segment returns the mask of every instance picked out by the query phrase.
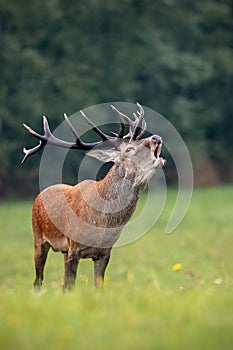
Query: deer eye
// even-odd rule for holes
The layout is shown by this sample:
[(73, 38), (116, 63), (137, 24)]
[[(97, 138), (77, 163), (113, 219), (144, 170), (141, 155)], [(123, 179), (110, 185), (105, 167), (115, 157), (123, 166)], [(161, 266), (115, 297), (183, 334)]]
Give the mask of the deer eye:
[(131, 151), (135, 149), (131, 146), (129, 147), (127, 147), (125, 151), (127, 153), (131, 152)]

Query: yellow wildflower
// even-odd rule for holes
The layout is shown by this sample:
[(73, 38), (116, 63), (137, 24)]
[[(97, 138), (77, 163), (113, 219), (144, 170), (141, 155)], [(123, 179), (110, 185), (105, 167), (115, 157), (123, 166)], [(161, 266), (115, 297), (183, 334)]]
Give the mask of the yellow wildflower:
[(179, 271), (182, 267), (183, 266), (179, 263), (177, 263), (173, 265), (172, 270), (175, 271)]

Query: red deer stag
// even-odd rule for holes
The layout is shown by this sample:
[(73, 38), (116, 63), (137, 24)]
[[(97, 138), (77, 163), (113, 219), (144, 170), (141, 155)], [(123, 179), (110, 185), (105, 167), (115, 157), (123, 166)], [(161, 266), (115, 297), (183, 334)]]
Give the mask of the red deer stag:
[[(64, 115), (67, 124), (76, 139), (74, 143), (61, 140), (57, 138), (51, 133), (47, 119), (43, 116), (44, 135), (40, 135), (28, 126), (23, 124), (30, 134), (39, 140), (39, 144), (30, 150), (23, 149), (25, 155), (22, 162), (48, 144), (65, 148), (89, 151), (87, 154), (103, 162), (114, 162), (114, 164), (103, 179), (98, 181), (86, 180), (74, 186), (62, 184), (50, 186), (39, 194), (34, 203), (32, 213), (32, 223), (34, 235), (34, 255), (36, 275), (34, 287), (40, 290), (43, 280), (44, 268), (49, 249), (63, 253), (65, 270), (64, 275), (64, 290), (74, 288), (78, 264), (81, 258), (91, 258), (94, 263), (94, 282), (96, 286), (103, 283), (105, 271), (110, 258), (111, 249), (118, 238), (123, 228), (133, 214), (140, 194), (145, 188), (148, 181), (155, 172), (156, 168), (164, 166), (164, 159), (160, 157), (162, 145), (162, 140), (160, 136), (154, 135), (146, 138), (142, 138), (146, 130), (146, 123), (144, 119), (144, 111), (141, 105), (137, 103), (138, 111), (134, 115), (134, 121), (119, 111), (113, 105), (112, 108), (119, 118), (119, 133), (111, 133), (111, 136), (105, 134), (81, 111), (82, 116), (102, 140), (97, 142), (87, 143), (82, 141), (68, 118)], [(126, 124), (128, 129), (126, 136), (125, 131)]]

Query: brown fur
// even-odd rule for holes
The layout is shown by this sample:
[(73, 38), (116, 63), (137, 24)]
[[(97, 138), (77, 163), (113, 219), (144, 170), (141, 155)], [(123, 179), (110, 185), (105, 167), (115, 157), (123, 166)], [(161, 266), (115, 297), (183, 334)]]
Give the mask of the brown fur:
[[(34, 252), (36, 275), (34, 286), (40, 288), (43, 281), (43, 272), (49, 248), (63, 253), (65, 266), (64, 283), (64, 289), (71, 289), (75, 283), (78, 264), (81, 258), (91, 258), (94, 262), (94, 277), (95, 285), (102, 284), (104, 275), (110, 256), (112, 247), (118, 238), (124, 226), (133, 214), (140, 194), (145, 187), (149, 178), (154, 173), (155, 168), (163, 165), (159, 159), (155, 161), (154, 153), (155, 143), (151, 137), (141, 142), (133, 142), (134, 152), (131, 156), (126, 153), (127, 144), (123, 143), (119, 149), (112, 151), (116, 160), (114, 165), (103, 180), (99, 181), (86, 180), (74, 186), (70, 186), (61, 184), (49, 187), (39, 194), (34, 203), (32, 214), (32, 218), (34, 237)], [(100, 155), (96, 156), (97, 151), (90, 155), (101, 159)]]

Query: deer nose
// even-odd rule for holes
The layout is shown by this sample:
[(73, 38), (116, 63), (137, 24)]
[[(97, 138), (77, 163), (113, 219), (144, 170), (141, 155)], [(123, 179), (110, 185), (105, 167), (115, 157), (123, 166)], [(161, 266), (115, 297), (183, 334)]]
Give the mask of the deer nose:
[(151, 138), (151, 141), (155, 144), (159, 145), (162, 144), (162, 138), (161, 137), (157, 135), (153, 135)]

